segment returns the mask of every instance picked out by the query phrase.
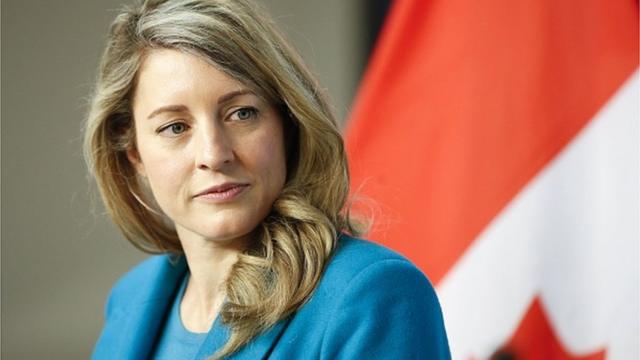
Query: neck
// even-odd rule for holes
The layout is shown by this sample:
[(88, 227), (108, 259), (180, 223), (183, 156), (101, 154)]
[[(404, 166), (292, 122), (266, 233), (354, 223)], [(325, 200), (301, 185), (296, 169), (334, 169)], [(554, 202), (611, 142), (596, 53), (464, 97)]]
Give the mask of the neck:
[(240, 239), (223, 243), (205, 239), (184, 229), (178, 231), (189, 269), (190, 275), (180, 307), (183, 323), (188, 330), (196, 332), (204, 332), (208, 331), (220, 310), (226, 295), (225, 284), (232, 267), (236, 262), (240, 253), (246, 249), (248, 243), (247, 239)]

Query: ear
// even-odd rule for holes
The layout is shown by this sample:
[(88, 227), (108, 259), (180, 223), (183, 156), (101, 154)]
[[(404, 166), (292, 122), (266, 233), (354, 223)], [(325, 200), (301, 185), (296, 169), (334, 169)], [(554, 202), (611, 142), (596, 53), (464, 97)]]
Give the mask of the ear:
[(134, 167), (139, 175), (146, 177), (146, 172), (144, 166), (144, 165), (141, 160), (138, 151), (134, 148), (136, 147), (132, 147), (126, 151), (127, 157), (129, 161)]

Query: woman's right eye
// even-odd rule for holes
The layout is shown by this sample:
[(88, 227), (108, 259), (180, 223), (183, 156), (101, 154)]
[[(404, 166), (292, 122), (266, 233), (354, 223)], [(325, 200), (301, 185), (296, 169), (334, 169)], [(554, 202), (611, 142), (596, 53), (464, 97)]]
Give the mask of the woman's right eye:
[(168, 125), (160, 129), (159, 129), (158, 133), (164, 133), (170, 136), (179, 135), (184, 132), (188, 129), (188, 126), (184, 123), (180, 122), (176, 122)]

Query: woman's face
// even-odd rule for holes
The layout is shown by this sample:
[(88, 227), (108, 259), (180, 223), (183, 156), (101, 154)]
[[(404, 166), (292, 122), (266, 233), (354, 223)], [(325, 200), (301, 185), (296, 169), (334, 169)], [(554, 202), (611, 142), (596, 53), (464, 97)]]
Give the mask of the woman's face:
[(274, 108), (243, 85), (199, 58), (176, 50), (163, 49), (150, 51), (141, 67), (133, 101), (137, 150), (128, 151), (128, 156), (140, 175), (146, 177), (157, 202), (168, 217), (173, 220), (180, 238), (184, 241), (185, 237), (198, 237), (223, 244), (242, 240), (247, 241), (250, 234), (267, 215), (283, 187), (286, 176), (286, 166), (282, 120)]

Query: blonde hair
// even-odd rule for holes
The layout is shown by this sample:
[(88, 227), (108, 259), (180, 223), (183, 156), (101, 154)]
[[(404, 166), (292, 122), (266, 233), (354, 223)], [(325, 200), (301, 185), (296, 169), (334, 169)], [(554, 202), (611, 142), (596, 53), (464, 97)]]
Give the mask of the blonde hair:
[(101, 63), (95, 92), (86, 124), (84, 150), (89, 169), (95, 177), (108, 213), (129, 241), (141, 250), (151, 253), (181, 253), (182, 249), (175, 229), (153, 205), (146, 186), (142, 184), (125, 153), (136, 146), (131, 105), (138, 70), (147, 52), (155, 48), (177, 49), (203, 58), (222, 71), (253, 89), (279, 109), (284, 121), (288, 160), (286, 182), (270, 213), (255, 230), (255, 245), (241, 255), (232, 269), (226, 284), (227, 300), (220, 314), (222, 321), (232, 329), (228, 342), (214, 356), (219, 358), (233, 353), (257, 335), (292, 313), (307, 301), (318, 283), (341, 232), (359, 235), (344, 206), (348, 195), (348, 172), (343, 142), (334, 116), (322, 90), (297, 54), (262, 11), (246, 0), (172, 0), (166, 1), (148, 1), (125, 9), (113, 22)]

